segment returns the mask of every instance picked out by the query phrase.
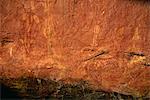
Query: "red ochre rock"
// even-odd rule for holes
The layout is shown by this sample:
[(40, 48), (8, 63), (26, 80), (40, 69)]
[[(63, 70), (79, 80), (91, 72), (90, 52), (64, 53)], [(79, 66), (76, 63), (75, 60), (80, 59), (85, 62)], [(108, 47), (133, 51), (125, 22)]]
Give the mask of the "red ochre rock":
[(0, 17), (1, 22), (0, 33), (0, 40), (1, 44), (0, 49), (0, 77), (11, 77), (15, 78), (23, 76), (32, 76), (51, 79), (60, 80), (67, 82), (72, 83), (72, 79), (81, 79), (87, 81), (94, 86), (92, 88), (101, 89), (107, 91), (111, 91), (138, 96), (150, 96), (150, 5), (149, 1), (139, 0), (0, 0)]

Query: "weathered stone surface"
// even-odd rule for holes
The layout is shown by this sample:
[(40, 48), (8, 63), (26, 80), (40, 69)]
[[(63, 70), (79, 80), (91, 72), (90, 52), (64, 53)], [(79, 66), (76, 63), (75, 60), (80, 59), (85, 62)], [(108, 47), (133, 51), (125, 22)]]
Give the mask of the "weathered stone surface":
[(92, 84), (94, 88), (102, 89), (106, 91), (112, 91), (139, 96), (150, 95), (150, 24), (150, 5), (149, 1), (139, 0), (1, 0), (0, 3), (0, 16), (1, 21), (0, 34), (0, 40), (1, 44), (0, 49), (0, 72), (2, 77), (8, 77), (33, 76), (58, 80), (62, 80), (65, 82), (72, 82), (71, 79), (82, 79), (88, 81)]

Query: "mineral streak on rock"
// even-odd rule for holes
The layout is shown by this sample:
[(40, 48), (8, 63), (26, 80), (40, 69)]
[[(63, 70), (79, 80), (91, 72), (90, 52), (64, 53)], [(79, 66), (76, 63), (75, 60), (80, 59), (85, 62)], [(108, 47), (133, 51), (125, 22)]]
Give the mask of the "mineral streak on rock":
[[(0, 0), (0, 45), (0, 77), (17, 78), (23, 76), (31, 76), (50, 79), (53, 80), (63, 80), (67, 83), (72, 83), (71, 79), (81, 79), (89, 82), (93, 87), (93, 89), (101, 89), (106, 91), (110, 91), (139, 96), (150, 96), (150, 69), (149, 65), (150, 61), (150, 4), (148, 0), (78, 0)], [(96, 54), (98, 52), (108, 50), (108, 53)], [(88, 58), (88, 61), (83, 61), (83, 58)]]

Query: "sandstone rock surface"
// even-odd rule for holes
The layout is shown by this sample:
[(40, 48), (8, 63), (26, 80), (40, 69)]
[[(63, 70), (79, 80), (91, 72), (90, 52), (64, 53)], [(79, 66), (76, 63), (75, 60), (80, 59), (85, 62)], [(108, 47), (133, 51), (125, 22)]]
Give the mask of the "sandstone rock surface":
[(92, 88), (101, 89), (107, 91), (113, 91), (125, 94), (140, 96), (150, 95), (150, 2), (142, 0), (1, 0), (0, 3), (0, 42), (1, 43), (0, 50), (0, 77), (13, 77), (15, 78), (23, 76), (32, 76), (51, 79), (54, 80), (62, 80), (71, 83), (73, 79), (82, 79), (87, 81), (94, 86)]

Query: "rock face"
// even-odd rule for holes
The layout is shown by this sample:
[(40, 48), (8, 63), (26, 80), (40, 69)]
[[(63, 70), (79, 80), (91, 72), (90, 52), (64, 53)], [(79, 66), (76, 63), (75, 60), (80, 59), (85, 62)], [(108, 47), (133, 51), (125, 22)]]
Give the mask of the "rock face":
[(15, 78), (23, 76), (32, 76), (51, 79), (54, 80), (62, 80), (68, 83), (72, 83), (72, 79), (81, 79), (89, 82), (94, 87), (92, 88), (101, 89), (107, 91), (111, 91), (139, 96), (150, 96), (150, 2), (145, 0), (0, 0), (0, 18), (1, 22), (0, 33), (0, 40), (1, 44), (0, 49), (0, 77), (11, 77)]

